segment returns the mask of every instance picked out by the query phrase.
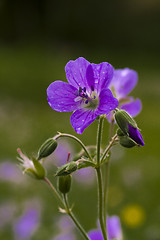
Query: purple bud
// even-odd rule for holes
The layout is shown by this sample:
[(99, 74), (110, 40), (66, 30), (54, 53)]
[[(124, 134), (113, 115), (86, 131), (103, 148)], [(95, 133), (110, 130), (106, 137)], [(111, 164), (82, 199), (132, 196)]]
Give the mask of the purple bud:
[(129, 124), (128, 125), (129, 133), (129, 137), (135, 141), (138, 145), (144, 146), (144, 142), (141, 133), (140, 135), (140, 131), (136, 128), (135, 128)]

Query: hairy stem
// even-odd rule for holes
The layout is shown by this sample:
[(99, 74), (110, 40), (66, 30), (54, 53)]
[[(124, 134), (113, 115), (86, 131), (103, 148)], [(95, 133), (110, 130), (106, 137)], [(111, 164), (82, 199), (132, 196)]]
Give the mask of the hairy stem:
[[(109, 157), (107, 162), (105, 162), (104, 167), (104, 222), (108, 221), (107, 220), (107, 210), (108, 194), (109, 178), (109, 174), (110, 164)], [(109, 130), (109, 142), (110, 142), (113, 136), (114, 125), (114, 121), (113, 117), (112, 117)]]
[(74, 215), (69, 207), (67, 195), (65, 194), (63, 194), (64, 198), (65, 206), (66, 204), (66, 209), (67, 213), (75, 224), (78, 229), (82, 235), (84, 239), (89, 240), (89, 236), (88, 238), (87, 234), (79, 222)]
[(90, 154), (87, 149), (87, 148), (83, 143), (81, 140), (74, 136), (70, 134), (62, 133), (60, 133), (53, 138), (56, 140), (59, 138), (63, 137), (67, 137), (73, 139), (81, 145), (81, 146), (84, 150), (86, 154), (91, 161), (93, 161), (93, 160)]
[(50, 181), (47, 177), (44, 177), (44, 181), (48, 184), (53, 191), (56, 197), (61, 203), (63, 206), (64, 208), (65, 206), (63, 200), (58, 192)]
[(99, 166), (100, 162), (100, 153), (101, 143), (102, 133), (103, 127), (104, 117), (102, 116), (100, 116), (99, 121), (97, 133), (97, 166)]
[(106, 224), (104, 222), (103, 211), (104, 213), (104, 194), (103, 189), (102, 176), (100, 162), (100, 153), (101, 145), (102, 133), (104, 118), (103, 116), (100, 116), (98, 125), (97, 134), (97, 165), (96, 170), (97, 174), (98, 190), (98, 208), (99, 220), (102, 233), (104, 240), (107, 240), (107, 233)]
[(97, 173), (98, 189), (98, 202), (99, 216), (100, 228), (101, 226), (102, 233), (104, 240), (107, 240), (107, 227), (105, 222), (104, 224), (104, 214), (103, 216), (104, 211), (103, 194), (102, 176), (101, 170), (99, 166), (98, 168), (96, 168)]
[(106, 156), (109, 152), (114, 143), (117, 138), (117, 134), (115, 134), (111, 140), (109, 144), (105, 150), (101, 158), (101, 162), (103, 162)]

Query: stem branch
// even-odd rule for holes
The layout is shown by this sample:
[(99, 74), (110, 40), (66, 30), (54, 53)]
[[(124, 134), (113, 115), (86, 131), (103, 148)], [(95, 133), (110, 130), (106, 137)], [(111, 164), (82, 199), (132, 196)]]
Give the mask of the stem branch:
[(89, 240), (89, 236), (88, 238), (87, 234), (79, 222), (74, 215), (69, 207), (67, 195), (65, 194), (62, 196), (64, 197), (64, 201), (66, 206), (67, 213), (75, 224), (76, 226), (77, 227), (84, 238), (84, 239)]
[(93, 161), (92, 157), (91, 156), (86, 147), (81, 140), (74, 136), (70, 134), (62, 133), (60, 133), (53, 138), (56, 140), (61, 137), (66, 137), (71, 138), (78, 142), (84, 150), (86, 154), (91, 161)]

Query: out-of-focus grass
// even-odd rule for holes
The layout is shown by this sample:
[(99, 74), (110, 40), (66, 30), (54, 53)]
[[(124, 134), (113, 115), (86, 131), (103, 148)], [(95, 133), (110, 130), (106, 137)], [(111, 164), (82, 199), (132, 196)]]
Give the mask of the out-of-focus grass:
[[(74, 59), (82, 55), (92, 62), (108, 61), (117, 68), (129, 67), (138, 71), (139, 75), (139, 82), (131, 95), (138, 97), (142, 100), (143, 105), (143, 109), (140, 115), (136, 118), (139, 126), (141, 128), (145, 143), (145, 147), (125, 150), (119, 147), (115, 149), (117, 154), (113, 154), (110, 175), (110, 189), (108, 210), (110, 214), (116, 214), (120, 216), (126, 239), (156, 240), (160, 239), (159, 227), (160, 229), (160, 215), (159, 201), (160, 195), (159, 191), (160, 185), (159, 169), (160, 169), (159, 145), (160, 123), (159, 101), (160, 91), (160, 71), (158, 68), (157, 57), (149, 55), (123, 52), (99, 51), (92, 52), (79, 50), (73, 51), (66, 48), (60, 49), (46, 48), (38, 46), (26, 47), (0, 48), (0, 80), (1, 84), (0, 93), (0, 162), (9, 159), (17, 164), (16, 155), (16, 148), (20, 147), (28, 153), (35, 153), (42, 142), (47, 138), (56, 134), (56, 130), (75, 134), (70, 124), (70, 113), (59, 113), (55, 112), (49, 107), (46, 97), (46, 89), (51, 82), (55, 80), (65, 80), (65, 76), (64, 67), (69, 59)], [(38, 230), (33, 239), (37, 240), (44, 239), (49, 239), (56, 231), (53, 223), (54, 215), (60, 215), (57, 211), (57, 203), (43, 183), (29, 180), (29, 186), (18, 185), (19, 190), (12, 184), (0, 182), (0, 193), (1, 191), (0, 204), (10, 198), (17, 203), (17, 206), (23, 205), (23, 201), (35, 195), (41, 198), (45, 207), (42, 221), (43, 225)], [(71, 195), (71, 199), (75, 203), (74, 210), (83, 224), (88, 230), (96, 226), (96, 215), (97, 211), (96, 202), (96, 191), (93, 186), (89, 189), (83, 188), (74, 183)], [(94, 145), (96, 136), (96, 121), (79, 137), (86, 143)], [(143, 219), (130, 223), (127, 219), (130, 209), (137, 208), (143, 211)], [(5, 228), (0, 234), (3, 239), (12, 239), (12, 237)], [(108, 131), (107, 120), (104, 127), (104, 133), (103, 142), (106, 143)]]

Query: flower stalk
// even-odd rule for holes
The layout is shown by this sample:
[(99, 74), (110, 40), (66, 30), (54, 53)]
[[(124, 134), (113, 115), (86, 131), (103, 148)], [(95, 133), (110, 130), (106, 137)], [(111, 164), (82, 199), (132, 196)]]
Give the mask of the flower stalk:
[(69, 206), (67, 198), (67, 194), (63, 194), (63, 198), (62, 198), (53, 185), (47, 177), (45, 177), (44, 180), (50, 187), (53, 191), (57, 199), (58, 199), (65, 209), (64, 212), (67, 213), (81, 233), (83, 235), (84, 239), (89, 240), (89, 239), (86, 232), (85, 231), (74, 215), (72, 212), (71, 208), (69, 208)]
[(104, 211), (104, 194), (103, 189), (102, 176), (100, 162), (100, 149), (101, 145), (102, 133), (104, 118), (103, 116), (100, 116), (98, 125), (97, 136), (97, 166), (96, 171), (97, 175), (98, 189), (98, 210), (100, 226), (102, 231), (102, 233), (104, 240), (107, 240), (107, 233), (106, 224), (105, 224), (103, 215)]
[(93, 161), (93, 160), (89, 152), (86, 147), (80, 139), (70, 134), (64, 133), (60, 133), (60, 132), (53, 138), (56, 140), (62, 137), (67, 137), (73, 139), (81, 145), (81, 146), (84, 150), (84, 151), (90, 160)]
[(81, 225), (72, 212), (71, 208), (69, 206), (67, 194), (63, 194), (64, 201), (66, 209), (66, 211), (67, 213), (75, 224), (77, 228), (80, 232), (81, 234), (84, 238), (84, 239), (89, 240), (90, 240), (88, 236), (87, 235), (87, 234)]

